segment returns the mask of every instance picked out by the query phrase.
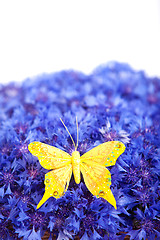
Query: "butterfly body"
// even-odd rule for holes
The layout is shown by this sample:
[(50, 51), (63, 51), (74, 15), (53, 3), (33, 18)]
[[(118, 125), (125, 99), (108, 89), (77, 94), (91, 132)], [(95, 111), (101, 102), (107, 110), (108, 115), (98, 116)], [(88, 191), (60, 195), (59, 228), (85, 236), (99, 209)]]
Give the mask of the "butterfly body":
[(73, 173), (74, 177), (76, 183), (79, 184), (80, 182), (80, 160), (81, 162), (80, 158), (80, 154), (79, 151), (74, 151), (72, 154), (71, 160)]

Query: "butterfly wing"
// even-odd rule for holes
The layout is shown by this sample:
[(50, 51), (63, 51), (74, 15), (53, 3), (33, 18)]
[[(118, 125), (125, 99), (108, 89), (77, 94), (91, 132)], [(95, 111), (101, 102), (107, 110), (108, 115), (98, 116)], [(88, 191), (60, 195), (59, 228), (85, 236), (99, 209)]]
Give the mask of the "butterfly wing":
[(89, 191), (98, 198), (101, 197), (105, 199), (112, 205), (116, 208), (116, 201), (110, 189), (111, 181), (111, 175), (108, 169), (107, 169), (103, 166), (101, 166), (97, 164), (96, 163), (92, 165), (85, 163), (81, 163), (81, 171), (83, 175), (84, 181)]
[(37, 156), (42, 167), (49, 170), (52, 169), (61, 167), (71, 163), (71, 156), (67, 153), (55, 147), (39, 142), (33, 142), (29, 144), (28, 148), (31, 153), (35, 156)]
[(45, 174), (45, 182), (44, 180), (45, 186), (45, 192), (42, 199), (41, 200), (37, 206), (37, 209), (49, 198), (52, 196), (56, 198), (62, 197), (68, 187), (69, 183), (72, 173), (71, 156), (67, 153), (55, 147), (39, 142), (33, 142), (29, 144), (28, 148), (31, 153), (35, 156), (37, 156), (42, 167), (46, 169), (53, 169), (53, 170)]
[(72, 173), (72, 165), (70, 164), (68, 165), (67, 165), (57, 169), (55, 169), (45, 174), (45, 182), (44, 180), (45, 186), (45, 192), (41, 200), (37, 206), (37, 209), (46, 201), (51, 197), (59, 198), (64, 195), (65, 192), (67, 191), (70, 180)]
[(121, 142), (117, 141), (108, 141), (110, 142), (106, 142), (92, 149), (81, 156), (81, 161), (86, 163), (93, 162), (94, 162), (107, 167), (108, 166), (110, 166), (115, 165), (117, 158), (123, 153), (125, 149), (125, 145)]
[(101, 197), (105, 199), (112, 205), (116, 208), (116, 201), (112, 193), (110, 188), (111, 182), (111, 175), (108, 169), (105, 168), (105, 166), (110, 166), (115, 165), (116, 159), (124, 152), (125, 148), (124, 144), (118, 141), (111, 141), (102, 144), (94, 148), (83, 155), (81, 157), (81, 171), (83, 175), (84, 181), (87, 187), (91, 193), (97, 197)]

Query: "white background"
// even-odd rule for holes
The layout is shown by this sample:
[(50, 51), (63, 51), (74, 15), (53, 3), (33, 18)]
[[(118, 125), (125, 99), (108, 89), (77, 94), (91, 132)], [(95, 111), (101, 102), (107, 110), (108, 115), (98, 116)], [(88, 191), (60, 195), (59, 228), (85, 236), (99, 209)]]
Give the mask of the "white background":
[(149, 75), (156, 76), (160, 76), (160, 0), (63, 0), (58, 0), (54, 1), (46, 0), (26, 0), (28, 1), (18, 0), (5, 1), (0, 0), (0, 83), (15, 81), (21, 81), (27, 77), (31, 77), (44, 72), (54, 72), (58, 70), (71, 69), (79, 70), (89, 74), (97, 65), (113, 60), (129, 63), (134, 69), (144, 69)]

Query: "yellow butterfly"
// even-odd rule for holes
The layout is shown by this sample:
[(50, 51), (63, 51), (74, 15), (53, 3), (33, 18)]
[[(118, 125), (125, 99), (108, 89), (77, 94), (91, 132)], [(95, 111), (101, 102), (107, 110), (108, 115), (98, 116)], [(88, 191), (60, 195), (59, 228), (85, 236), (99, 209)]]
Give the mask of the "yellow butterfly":
[(115, 165), (117, 158), (124, 152), (125, 148), (124, 144), (118, 141), (111, 141), (103, 143), (87, 152), (81, 156), (77, 150), (78, 144), (78, 123), (76, 117), (77, 131), (77, 143), (76, 145), (68, 129), (62, 120), (60, 119), (70, 136), (76, 151), (72, 152), (72, 156), (65, 152), (55, 147), (39, 142), (33, 142), (29, 144), (28, 149), (33, 155), (37, 156), (42, 167), (51, 171), (45, 174), (45, 192), (41, 200), (37, 206), (37, 210), (40, 207), (51, 197), (59, 198), (64, 195), (68, 188), (71, 177), (73, 171), (74, 178), (76, 183), (79, 184), (80, 180), (81, 172), (85, 183), (89, 191), (98, 198), (101, 197), (105, 199), (112, 205), (117, 209), (116, 205), (116, 201), (110, 189), (111, 181), (111, 175), (109, 170), (105, 167)]

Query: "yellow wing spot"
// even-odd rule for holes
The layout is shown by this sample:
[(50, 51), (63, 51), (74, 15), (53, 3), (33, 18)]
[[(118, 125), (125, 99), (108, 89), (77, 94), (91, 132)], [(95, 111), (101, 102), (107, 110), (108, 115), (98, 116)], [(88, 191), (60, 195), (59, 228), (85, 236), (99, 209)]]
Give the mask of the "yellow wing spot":
[(54, 191), (53, 194), (53, 196), (57, 196), (58, 195), (58, 191)]
[(106, 178), (106, 182), (108, 182), (109, 181), (110, 183), (111, 179), (112, 178)]
[(117, 148), (121, 148), (121, 143), (117, 143), (116, 146)]
[(103, 197), (105, 195), (104, 191), (100, 190), (99, 193), (99, 197)]
[(46, 183), (49, 183), (51, 181), (48, 179), (46, 179)]

